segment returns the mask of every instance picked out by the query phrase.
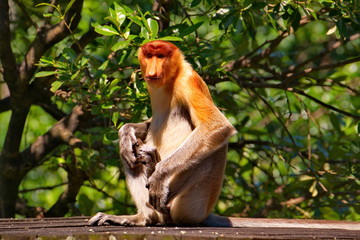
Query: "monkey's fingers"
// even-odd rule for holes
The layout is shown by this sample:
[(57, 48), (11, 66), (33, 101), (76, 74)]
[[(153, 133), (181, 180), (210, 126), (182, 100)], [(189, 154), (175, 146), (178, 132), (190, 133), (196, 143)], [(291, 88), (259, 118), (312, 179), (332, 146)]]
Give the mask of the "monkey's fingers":
[(147, 187), (149, 190), (149, 201), (150, 205), (152, 205), (153, 206), (155, 210), (159, 211), (161, 210), (160, 207), (160, 198), (158, 192), (160, 191), (155, 191), (156, 187), (155, 187), (148, 183), (147, 186)]
[(170, 208), (171, 204), (169, 204), (169, 194), (168, 187), (165, 185), (163, 188), (163, 193), (160, 199), (160, 209), (159, 211), (165, 215), (170, 215)]
[(149, 189), (149, 202), (154, 208), (155, 209), (165, 215), (170, 214), (170, 210), (167, 206), (168, 200), (168, 187), (162, 181), (162, 183), (158, 181), (153, 185), (148, 182), (147, 186)]
[(136, 140), (136, 142), (126, 141), (124, 140), (120, 145), (120, 154), (123, 160), (127, 163), (130, 168), (134, 168), (138, 166), (141, 162), (142, 157), (140, 153), (139, 155), (139, 144)]
[(149, 194), (149, 202), (151, 206), (154, 206), (152, 207), (156, 210), (159, 210), (159, 198), (154, 194)]
[(129, 153), (128, 154), (126, 153), (121, 152), (120, 157), (121, 155), (121, 159), (123, 159), (123, 160), (130, 168), (134, 168), (138, 166), (139, 165), (141, 161), (134, 156), (133, 154)]
[(164, 201), (161, 201), (160, 206), (160, 212), (165, 215), (170, 215), (170, 209), (167, 205), (162, 202)]
[(139, 164), (139, 160), (137, 158), (137, 152), (140, 144), (138, 140), (135, 135), (134, 129), (126, 125), (125, 125), (120, 129), (119, 134), (119, 141), (120, 155), (123, 160), (127, 163), (130, 168), (134, 168), (135, 167)]

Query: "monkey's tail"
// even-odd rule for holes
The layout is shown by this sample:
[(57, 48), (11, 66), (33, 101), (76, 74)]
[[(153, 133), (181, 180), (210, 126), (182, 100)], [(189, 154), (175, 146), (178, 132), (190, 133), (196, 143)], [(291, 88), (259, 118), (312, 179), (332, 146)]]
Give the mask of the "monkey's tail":
[(219, 216), (211, 213), (208, 217), (203, 223), (204, 226), (213, 227), (231, 227), (266, 228), (274, 228), (278, 227), (285, 228), (297, 228), (320, 229), (337, 229), (356, 230), (360, 230), (360, 222), (340, 221), (322, 220), (321, 222), (314, 220), (282, 219), (250, 218), (240, 218)]

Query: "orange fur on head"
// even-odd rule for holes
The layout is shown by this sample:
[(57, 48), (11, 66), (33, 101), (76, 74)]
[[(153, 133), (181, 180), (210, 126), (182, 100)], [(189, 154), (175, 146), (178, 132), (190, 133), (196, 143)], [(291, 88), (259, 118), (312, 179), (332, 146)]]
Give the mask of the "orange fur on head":
[(155, 102), (164, 102), (162, 101), (156, 101), (153, 87), (158, 89), (161, 88), (179, 102), (186, 105), (191, 105), (189, 109), (194, 109), (193, 113), (195, 122), (204, 122), (211, 121), (212, 112), (217, 111), (216, 107), (214, 105), (208, 88), (202, 78), (194, 71), (189, 63), (185, 59), (178, 47), (171, 43), (159, 40), (155, 40), (144, 44), (139, 50), (139, 54), (138, 55), (143, 76), (147, 83), (152, 100), (152, 104), (156, 109)]
[(172, 84), (178, 74), (179, 70), (179, 64), (183, 58), (182, 54), (179, 50), (174, 44), (167, 42), (159, 40), (155, 40), (147, 43), (142, 46), (139, 50), (138, 56), (140, 63), (140, 65), (144, 78), (151, 87), (159, 87), (167, 85), (168, 88)]

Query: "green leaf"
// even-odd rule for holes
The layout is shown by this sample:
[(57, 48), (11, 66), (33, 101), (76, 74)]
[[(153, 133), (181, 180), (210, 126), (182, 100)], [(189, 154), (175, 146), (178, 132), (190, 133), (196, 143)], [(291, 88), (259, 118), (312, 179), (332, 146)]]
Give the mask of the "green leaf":
[(119, 23), (116, 18), (110, 17), (106, 17), (105, 19), (110, 21), (110, 22), (116, 26), (119, 26)]
[(127, 48), (129, 45), (129, 41), (120, 41), (116, 43), (111, 47), (111, 50), (115, 52), (121, 49)]
[(71, 76), (71, 80), (73, 80), (80, 74), (81, 70), (77, 70), (79, 71), (75, 71), (77, 72)]
[(83, 57), (83, 58), (80, 59), (80, 66), (83, 67), (91, 60), (88, 58)]
[(108, 94), (106, 95), (110, 96), (115, 92), (119, 90), (120, 89), (122, 88), (120, 86), (116, 86), (112, 88), (111, 88)]
[(128, 16), (129, 19), (136, 24), (141, 27), (143, 26), (143, 25), (141, 20), (142, 19), (137, 16)]
[(112, 124), (113, 122), (114, 126), (118, 126), (117, 125), (119, 118), (119, 113), (118, 112), (114, 112), (112, 115)]
[(139, 10), (140, 17), (142, 24), (150, 34), (151, 31), (150, 26), (148, 24), (147, 20), (145, 16), (147, 13), (143, 14), (139, 7), (138, 8), (138, 12)]
[(118, 139), (118, 135), (117, 131), (109, 131), (111, 132), (106, 132), (108, 133), (104, 134), (104, 139), (105, 141), (109, 141), (109, 143), (113, 141), (116, 141)]
[(186, 36), (195, 31), (205, 22), (199, 22), (189, 27), (181, 29), (179, 29), (180, 31), (180, 37), (182, 37)]
[(120, 6), (116, 3), (114, 3), (116, 15), (116, 18), (119, 23), (120, 26), (125, 20), (126, 18), (126, 13), (125, 9)]
[(201, 0), (193, 0), (191, 4), (191, 8), (193, 8), (197, 6), (201, 3)]
[(51, 13), (45, 13), (44, 12), (43, 17), (52, 17), (54, 15)]
[(76, 0), (71, 0), (70, 2), (66, 7), (65, 12), (64, 10), (64, 15), (67, 13), (72, 6), (73, 4)]
[(103, 109), (109, 109), (113, 108), (113, 104), (109, 103), (110, 104), (105, 104), (100, 107)]
[(70, 48), (66, 48), (63, 50), (63, 54), (62, 55), (68, 60), (73, 61), (75, 60), (77, 56), (74, 50)]
[(114, 8), (115, 12), (118, 12), (116, 13), (120, 12), (124, 14), (126, 13), (126, 11), (123, 7), (118, 4), (119, 3), (114, 2)]
[(267, 16), (270, 22), (274, 29), (277, 29), (277, 25), (275, 21), (271, 15), (272, 14), (267, 13)]
[(105, 18), (109, 20), (118, 27), (120, 27), (122, 25), (126, 18), (126, 11), (120, 6), (116, 3), (114, 3), (114, 8), (116, 9), (109, 9), (110, 17)]
[(166, 37), (159, 38), (159, 40), (168, 41), (183, 41), (183, 39), (179, 37), (169, 36), (164, 36)]
[(97, 69), (104, 71), (105, 71), (106, 67), (107, 68), (109, 61), (107, 60), (105, 61), (104, 61), (100, 67)]
[(38, 4), (34, 7), (47, 6), (51, 7), (55, 9), (59, 12), (60, 12), (60, 9), (56, 6), (52, 4), (48, 3), (42, 3)]
[(37, 78), (50, 76), (59, 73), (56, 71), (42, 71), (35, 74), (36, 79)]
[(290, 20), (291, 18), (291, 25), (295, 32), (297, 30), (300, 24), (301, 16), (301, 15), (298, 9), (294, 10), (295, 12), (292, 14)]
[(317, 15), (315, 11), (310, 11), (310, 13), (315, 20), (319, 20), (318, 19)]
[(238, 20), (238, 16), (237, 16), (235, 11), (230, 11), (227, 15), (221, 18), (222, 20), (221, 19), (221, 24), (224, 26), (223, 29), (227, 30), (231, 24), (232, 24), (236, 21)]
[(121, 6), (126, 13), (128, 13), (133, 14), (137, 12), (133, 9), (125, 5), (123, 5)]
[(115, 80), (112, 80), (109, 86), (110, 89), (117, 86), (117, 84), (121, 81), (117, 78), (113, 79)]
[(336, 131), (341, 131), (341, 122), (339, 118), (340, 118), (339, 116), (332, 113), (330, 115), (330, 119), (332, 126), (333, 124), (334, 129), (338, 130)]
[(146, 39), (150, 39), (150, 37), (149, 33), (145, 27), (142, 27), (141, 30), (140, 36), (141, 36)]
[(147, 22), (149, 26), (151, 31), (150, 30), (150, 35), (152, 39), (153, 39), (157, 38), (159, 27), (158, 22), (155, 20), (151, 18), (149, 18), (148, 17)]
[(119, 35), (118, 31), (113, 28), (112, 26), (102, 25), (101, 25), (97, 23), (92, 23), (92, 25), (95, 29), (96, 32), (103, 35), (108, 36)]
[(318, 182), (314, 181), (309, 189), (309, 191), (312, 195), (312, 197), (316, 197), (318, 194), (317, 185), (317, 183)]
[(55, 81), (51, 84), (51, 88), (50, 91), (55, 92), (60, 88), (63, 83), (62, 81)]
[[(94, 76), (94, 78), (100, 78), (100, 77), (104, 72), (108, 65), (109, 61), (110, 60), (107, 60), (105, 61), (98, 67), (96, 72)], [(99, 79), (100, 86), (101, 85), (103, 85), (102, 79)]]

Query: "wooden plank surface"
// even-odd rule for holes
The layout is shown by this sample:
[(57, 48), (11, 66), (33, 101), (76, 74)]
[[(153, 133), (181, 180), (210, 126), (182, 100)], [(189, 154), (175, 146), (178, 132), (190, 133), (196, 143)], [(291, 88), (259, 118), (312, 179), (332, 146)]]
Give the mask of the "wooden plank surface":
[[(107, 239), (111, 240), (120, 239), (211, 239), (360, 239), (360, 223), (339, 221), (303, 220), (267, 219), (242, 219), (244, 226), (247, 224), (252, 227), (232, 228), (187, 227), (166, 227), (162, 226), (146, 227), (101, 226), (87, 226), (88, 217), (72, 217), (70, 218), (25, 219), (0, 219), (0, 239), (5, 240), (20, 239), (18, 240), (32, 239), (36, 240), (45, 239), (64, 239), (68, 240), (83, 239)], [(271, 227), (283, 222), (285, 227)], [(268, 223), (268, 227), (255, 227), (264, 223)]]

